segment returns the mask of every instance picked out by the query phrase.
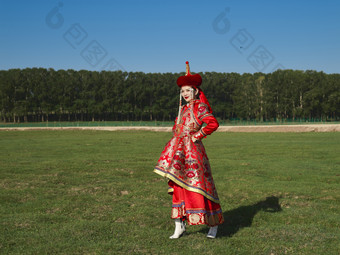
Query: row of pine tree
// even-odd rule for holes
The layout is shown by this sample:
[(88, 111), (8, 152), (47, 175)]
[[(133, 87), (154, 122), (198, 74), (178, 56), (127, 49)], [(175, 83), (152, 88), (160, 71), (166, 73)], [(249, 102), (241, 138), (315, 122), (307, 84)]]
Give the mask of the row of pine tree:
[[(179, 89), (176, 84), (176, 79), (185, 73), (160, 73), (91, 71), (59, 70), (40, 68), (25, 68), (27, 69), (0, 70), (0, 121), (5, 122), (76, 121), (169, 121), (174, 119), (177, 113), (179, 98)], [(269, 74), (259, 73), (220, 73), (212, 72), (200, 73), (203, 80), (201, 87), (205, 93), (214, 111), (214, 115), (221, 120), (235, 119), (265, 121), (300, 120), (311, 120), (316, 119), (326, 121), (340, 120), (340, 74), (329, 74), (310, 70), (306, 71), (294, 70), (278, 70)]]

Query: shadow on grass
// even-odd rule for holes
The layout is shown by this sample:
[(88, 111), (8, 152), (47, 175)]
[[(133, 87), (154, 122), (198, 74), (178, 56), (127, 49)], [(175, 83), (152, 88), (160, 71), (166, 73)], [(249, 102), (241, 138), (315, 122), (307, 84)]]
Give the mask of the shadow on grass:
[(220, 237), (230, 237), (237, 233), (241, 229), (245, 227), (250, 227), (252, 224), (254, 216), (260, 211), (263, 211), (273, 213), (278, 212), (282, 210), (279, 201), (279, 197), (272, 196), (265, 199), (254, 204), (246, 206), (242, 206), (238, 208), (225, 212), (223, 214), (225, 221), (220, 227), (219, 225), (218, 234), (216, 234)]

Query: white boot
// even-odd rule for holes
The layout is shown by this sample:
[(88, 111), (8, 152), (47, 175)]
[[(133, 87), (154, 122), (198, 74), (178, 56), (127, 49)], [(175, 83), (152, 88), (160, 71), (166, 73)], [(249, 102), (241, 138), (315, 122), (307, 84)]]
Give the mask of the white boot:
[(168, 238), (173, 239), (177, 239), (182, 236), (185, 231), (185, 225), (184, 221), (183, 221), (180, 219), (175, 219), (175, 230), (173, 235)]
[(209, 231), (207, 235), (208, 238), (214, 238), (212, 239), (216, 238), (217, 230), (218, 230), (218, 226), (213, 226), (215, 227), (210, 227)]

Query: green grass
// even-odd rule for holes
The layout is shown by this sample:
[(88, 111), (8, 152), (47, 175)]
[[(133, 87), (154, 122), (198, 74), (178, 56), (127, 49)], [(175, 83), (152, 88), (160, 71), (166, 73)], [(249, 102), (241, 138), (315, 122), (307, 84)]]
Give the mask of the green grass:
[(0, 131), (0, 254), (219, 254), (340, 254), (340, 133), (215, 133), (204, 140), (225, 218), (225, 223), (220, 227), (217, 240), (206, 239), (207, 226), (188, 226), (188, 234), (177, 240), (168, 240), (175, 226), (170, 218), (171, 198), (167, 193), (167, 181), (152, 172), (161, 151), (171, 135), (166, 133), (128, 131), (124, 132), (84, 131)]

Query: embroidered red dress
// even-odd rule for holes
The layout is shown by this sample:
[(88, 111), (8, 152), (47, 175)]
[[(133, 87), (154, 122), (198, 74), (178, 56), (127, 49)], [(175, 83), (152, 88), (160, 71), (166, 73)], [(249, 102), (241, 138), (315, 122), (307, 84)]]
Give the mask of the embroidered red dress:
[[(219, 125), (215, 117), (209, 111), (209, 107), (198, 100), (194, 100), (189, 104), (183, 107), (180, 116), (180, 121), (178, 125), (174, 125), (173, 130), (174, 136), (167, 144), (162, 152), (154, 171), (156, 173), (169, 179), (169, 193), (173, 195), (173, 201), (171, 218), (175, 219), (180, 218), (185, 219), (189, 225), (207, 224), (209, 226), (215, 226), (221, 224), (224, 220), (217, 193), (211, 172), (209, 161), (207, 156), (201, 139), (215, 131)], [(199, 139), (196, 143), (192, 141), (192, 135)], [(207, 125), (202, 128), (203, 122)]]

